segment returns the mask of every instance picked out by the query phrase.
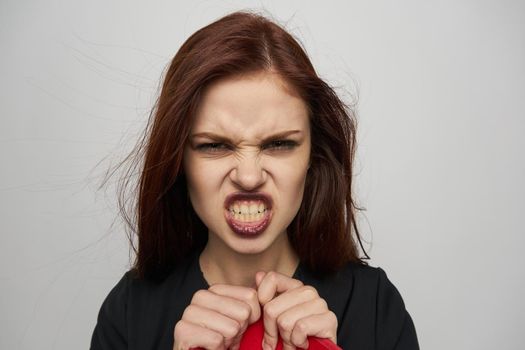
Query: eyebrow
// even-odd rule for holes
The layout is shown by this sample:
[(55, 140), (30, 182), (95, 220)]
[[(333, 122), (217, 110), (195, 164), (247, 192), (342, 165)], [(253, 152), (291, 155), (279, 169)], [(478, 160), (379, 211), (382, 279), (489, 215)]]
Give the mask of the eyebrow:
[[(227, 137), (211, 132), (201, 132), (199, 133), (193, 134), (189, 137), (193, 139), (193, 138), (200, 137), (207, 138), (223, 142), (230, 142), (230, 141)], [(273, 134), (264, 138), (262, 142), (267, 142), (269, 141), (287, 137), (294, 134), (300, 133), (303, 131), (299, 130), (286, 130), (288, 131), (284, 131)]]

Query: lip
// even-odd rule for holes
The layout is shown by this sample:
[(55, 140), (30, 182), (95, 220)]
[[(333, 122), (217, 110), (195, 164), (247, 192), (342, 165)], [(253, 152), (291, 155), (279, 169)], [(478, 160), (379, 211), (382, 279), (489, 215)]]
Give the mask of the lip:
[[(261, 234), (269, 226), (273, 212), (271, 211), (273, 202), (270, 195), (260, 192), (236, 192), (238, 193), (233, 193), (227, 196), (224, 203), (224, 212), (227, 223), (234, 233), (244, 237), (255, 237)], [(243, 201), (241, 200), (250, 201), (262, 201), (267, 209), (266, 213), (261, 220), (249, 223), (236, 220), (235, 219), (229, 210), (230, 206), (236, 201)]]

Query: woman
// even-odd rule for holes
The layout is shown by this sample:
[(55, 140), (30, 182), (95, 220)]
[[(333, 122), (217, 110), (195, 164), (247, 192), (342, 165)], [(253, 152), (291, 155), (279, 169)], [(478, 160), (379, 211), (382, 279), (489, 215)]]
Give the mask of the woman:
[(125, 275), (104, 301), (92, 339), (91, 349), (187, 349), (195, 347), (210, 349), (236, 349), (247, 327), (262, 317), (264, 324), (263, 349), (274, 349), (280, 337), (285, 349), (308, 348), (308, 336), (328, 339), (345, 349), (418, 349), (415, 329), (399, 294), (381, 269), (368, 267), (359, 256), (360, 239), (355, 218), (356, 207), (352, 195), (352, 162), (355, 149), (355, 122), (351, 113), (328, 85), (319, 78), (302, 48), (286, 31), (266, 18), (251, 13), (233, 13), (199, 30), (184, 43), (170, 65), (146, 138), (138, 150), (144, 154), (136, 209), (138, 249), (134, 268)]

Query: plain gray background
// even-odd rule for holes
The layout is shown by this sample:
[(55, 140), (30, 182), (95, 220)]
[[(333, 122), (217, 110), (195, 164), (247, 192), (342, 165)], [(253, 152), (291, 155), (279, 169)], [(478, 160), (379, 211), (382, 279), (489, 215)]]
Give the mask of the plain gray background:
[(361, 217), (361, 226), (374, 266), (382, 266), (401, 293), (414, 320), (422, 349), (525, 349), (525, 296), (524, 212), (525, 52), (525, 4), (521, 1), (194, 1), (37, 1), (3, 0), (0, 6), (0, 157), (1, 161), (0, 184), (0, 349), (87, 349), (100, 305), (107, 293), (129, 267), (127, 241), (119, 221), (112, 225), (117, 214), (115, 189), (96, 190), (107, 169), (129, 151), (139, 135), (158, 92), (161, 73), (184, 40), (197, 29), (236, 9), (265, 9), (303, 41), (320, 75), (330, 81), (347, 100), (359, 90), (359, 147), (356, 165), (359, 204), (368, 209)]

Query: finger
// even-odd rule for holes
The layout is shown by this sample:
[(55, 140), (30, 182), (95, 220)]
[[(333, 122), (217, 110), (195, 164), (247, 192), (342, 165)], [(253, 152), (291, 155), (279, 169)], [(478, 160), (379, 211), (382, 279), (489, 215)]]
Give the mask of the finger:
[(241, 333), (233, 339), (229, 348), (227, 349), (232, 350), (237, 350), (240, 348), (240, 344), (243, 336), (243, 334)]
[(314, 287), (310, 286), (303, 286), (290, 290), (275, 297), (265, 305), (265, 308), (269, 308), (273, 309), (275, 308), (274, 312), (277, 312), (279, 314), (297, 305), (305, 303), (309, 301), (315, 300), (319, 300), (325, 305), (322, 311), (327, 310), (327, 305), (325, 301), (319, 295), (317, 291)]
[(299, 347), (306, 348), (303, 346), (307, 341), (307, 336), (314, 336), (320, 338), (325, 338), (330, 340), (335, 344), (337, 344), (337, 323), (338, 323), (336, 315), (332, 311), (328, 311), (322, 314), (313, 315), (300, 319), (296, 322), (291, 334), (291, 343)]
[(229, 347), (235, 338), (241, 331), (241, 325), (235, 320), (223, 315), (216, 311), (202, 307), (198, 305), (190, 304), (185, 310), (182, 317), (186, 321), (198, 325), (216, 332), (222, 335), (224, 339), (224, 346)]
[(247, 328), (252, 310), (250, 306), (246, 302), (227, 296), (220, 295), (208, 290), (198, 290), (193, 296), (191, 303), (192, 304), (196, 305), (216, 311), (222, 314), (239, 322), (243, 331)]
[[(325, 300), (321, 298), (317, 298), (303, 303), (297, 304), (283, 311), (277, 318), (277, 324), (280, 336), (282, 337), (284, 343), (288, 343), (295, 346), (299, 346), (303, 345), (304, 341), (300, 344), (294, 343), (291, 339), (292, 332), (299, 320), (314, 315), (323, 314), (329, 311)], [(332, 327), (331, 322), (326, 324), (319, 324), (319, 327)], [(335, 327), (335, 331), (337, 327)]]
[(264, 271), (260, 271), (256, 273), (255, 278), (256, 282), (256, 286), (259, 287), (260, 283), (266, 274), (266, 272)]
[(264, 306), (263, 318), (266, 342), (274, 348), (277, 341), (278, 334), (280, 334), (283, 339), (284, 343), (290, 342), (290, 337), (295, 321), (290, 317), (283, 319), (286, 323), (277, 322), (283, 313), (290, 309), (309, 301), (317, 300), (316, 309), (316, 313), (320, 313), (327, 310), (326, 302), (320, 298), (315, 288), (308, 286), (302, 286), (281, 294), (270, 301)]
[(219, 333), (198, 325), (181, 319), (176, 325), (174, 331), (174, 349), (185, 349), (200, 348), (222, 350), (226, 349), (223, 336)]
[(304, 284), (300, 281), (276, 272), (272, 271), (267, 273), (266, 273), (260, 282), (257, 291), (258, 298), (261, 305), (264, 305), (271, 300), (272, 300), (277, 293), (282, 293), (295, 288), (302, 286)]
[(291, 344), (283, 341), (283, 350), (296, 350), (295, 346), (294, 346)]
[(249, 320), (249, 324), (256, 322), (261, 316), (261, 309), (258, 298), (256, 289), (239, 286), (234, 286), (222, 284), (217, 284), (210, 287), (209, 290), (214, 293), (219, 295), (224, 296), (230, 297), (245, 302), (249, 306), (251, 310)]
[(271, 334), (265, 325), (263, 340), (263, 349), (266, 350), (275, 350), (278, 342), (278, 335), (276, 331), (272, 331)]
[(261, 305), (264, 305), (263, 318), (265, 331), (263, 344), (267, 344), (271, 349), (275, 349), (278, 339), (278, 329), (276, 321), (278, 316), (283, 310), (285, 304), (277, 303), (270, 307), (264, 306), (273, 299), (277, 293), (282, 293), (298, 287), (303, 286), (302, 282), (278, 273), (272, 271), (265, 274), (261, 280), (258, 287), (257, 294)]

